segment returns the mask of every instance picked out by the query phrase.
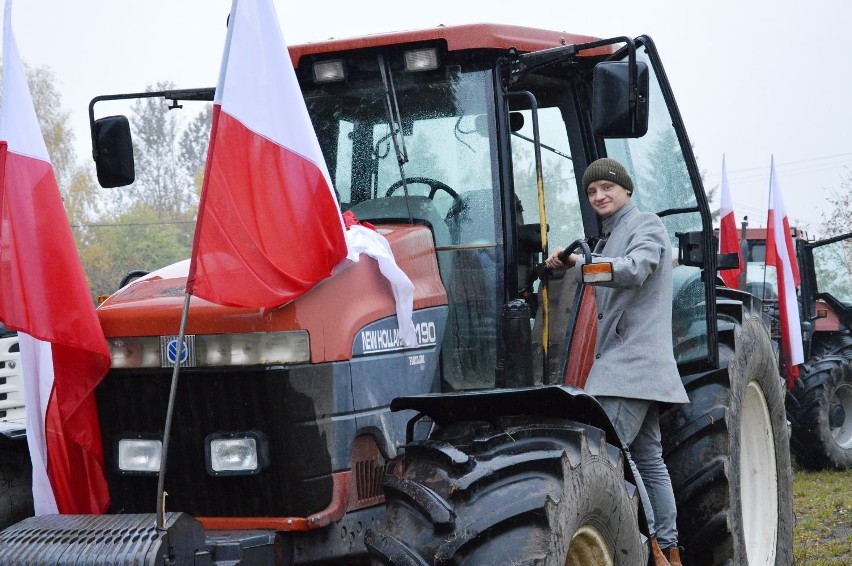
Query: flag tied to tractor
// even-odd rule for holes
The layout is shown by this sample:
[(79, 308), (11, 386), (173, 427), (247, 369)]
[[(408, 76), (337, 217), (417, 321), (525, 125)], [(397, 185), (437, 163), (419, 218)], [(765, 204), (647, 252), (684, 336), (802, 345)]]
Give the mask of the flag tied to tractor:
[(726, 167), (726, 162), (723, 155), (721, 186), (720, 228), (719, 235), (719, 254), (736, 253), (739, 260), (739, 268), (733, 269), (721, 270), (720, 274), (726, 286), (735, 289), (739, 289), (739, 278), (743, 271), (743, 260), (733, 208)]
[(346, 259), (357, 262), (361, 252), (376, 259), (394, 291), (400, 332), (406, 345), (415, 345), (414, 328), (411, 319), (414, 286), (396, 264), (386, 240), (379, 233), (357, 225), (345, 228), (329, 174), (303, 98), (271, 0), (233, 1), (229, 18), (228, 31), (214, 101), (213, 122), (186, 293), (223, 305), (273, 307), (289, 302), (331, 275)]
[(792, 388), (798, 376), (798, 365), (804, 362), (799, 311), (796, 290), (800, 283), (800, 276), (789, 223), (774, 165), (774, 158), (771, 163), (770, 182), (770, 198), (768, 214), (765, 262), (767, 266), (774, 265), (776, 269), (778, 285), (779, 309), (781, 324), (782, 348), (785, 356), (785, 373), (788, 388)]

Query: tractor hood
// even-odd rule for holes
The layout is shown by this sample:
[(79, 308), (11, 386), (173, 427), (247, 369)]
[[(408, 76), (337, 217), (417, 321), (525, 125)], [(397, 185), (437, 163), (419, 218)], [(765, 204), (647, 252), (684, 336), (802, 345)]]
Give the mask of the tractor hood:
[[(395, 315), (395, 304), (390, 285), (381, 273), (375, 260), (363, 256), (359, 262), (343, 261), (331, 276), (300, 297), (286, 304), (272, 308), (242, 308), (221, 306), (197, 297), (191, 297), (186, 334), (228, 334), (298, 330), (306, 330), (310, 335), (312, 363), (348, 359), (351, 355), (353, 338), (359, 329), (371, 322)], [(184, 301), (189, 259), (153, 272), (125, 286), (102, 303), (97, 310), (106, 338), (178, 335)], [(390, 226), (380, 229), (390, 244), (398, 265), (404, 270), (415, 285), (414, 309), (447, 304), (446, 294), (440, 280), (431, 234), (428, 228), (420, 226)]]

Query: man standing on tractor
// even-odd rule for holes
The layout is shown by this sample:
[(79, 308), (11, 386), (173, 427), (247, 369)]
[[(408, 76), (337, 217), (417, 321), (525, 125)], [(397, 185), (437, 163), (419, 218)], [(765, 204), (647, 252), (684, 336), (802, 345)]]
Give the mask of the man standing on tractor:
[[(672, 273), (672, 254), (667, 234), (661, 221), (655, 214), (639, 211), (631, 200), (634, 184), (626, 169), (616, 159), (604, 158), (590, 163), (583, 176), (582, 183), (592, 208), (603, 220), (603, 237), (595, 247), (594, 263), (605, 262), (612, 264), (612, 281), (596, 283), (595, 296), (598, 313), (596, 356), (584, 390), (596, 397), (610, 418), (621, 440), (633, 456), (631, 464), (637, 479), (652, 536), (651, 549), (657, 564), (681, 565), (677, 540), (676, 507), (670, 476), (663, 460), (659, 419), (659, 403), (685, 403), (690, 401), (680, 379), (672, 350), (671, 319)], [(550, 269), (559, 270), (581, 265), (585, 259), (576, 253), (559, 260), (564, 248), (556, 248), (545, 263)]]

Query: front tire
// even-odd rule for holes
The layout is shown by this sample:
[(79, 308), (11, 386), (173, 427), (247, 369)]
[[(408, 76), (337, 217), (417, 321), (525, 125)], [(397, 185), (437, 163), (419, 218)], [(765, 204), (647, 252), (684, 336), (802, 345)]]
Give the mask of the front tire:
[(691, 403), (668, 411), (661, 420), (665, 459), (669, 468), (678, 507), (679, 542), (685, 549), (685, 558), (690, 564), (718, 566), (729, 564), (766, 566), (792, 564), (792, 476), (782, 380), (778, 374), (768, 331), (746, 295), (725, 289), (717, 289), (720, 369), (683, 377)]
[(791, 449), (798, 463), (804, 468), (812, 470), (832, 469), (843, 470), (852, 469), (852, 339), (847, 331), (828, 342), (814, 345), (814, 354), (797, 380), (788, 398), (787, 409), (792, 426)]
[(437, 564), (493, 565), (502, 564), (580, 565), (645, 565), (648, 556), (638, 525), (638, 493), (633, 485), (625, 482), (623, 452), (608, 443), (602, 430), (576, 422), (510, 419), (501, 423), (460, 423), (447, 428), (426, 442), (410, 444), (406, 450), (406, 470), (403, 477), (386, 477), (387, 516), (379, 533), (368, 533), (365, 541), (376, 563), (416, 565)]

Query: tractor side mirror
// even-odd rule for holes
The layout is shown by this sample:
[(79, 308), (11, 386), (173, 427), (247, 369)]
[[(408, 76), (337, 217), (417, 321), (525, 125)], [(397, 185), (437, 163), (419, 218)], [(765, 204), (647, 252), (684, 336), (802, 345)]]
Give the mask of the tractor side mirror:
[(595, 135), (606, 138), (637, 138), (647, 134), (649, 103), (649, 75), (647, 65), (642, 62), (635, 62), (636, 78), (635, 89), (630, 86), (630, 63), (626, 61), (604, 61), (596, 65), (593, 72), (592, 91), (592, 124)]
[(121, 187), (133, 183), (135, 179), (135, 172), (132, 141), (128, 119), (122, 115), (100, 118), (92, 123), (93, 156), (96, 166), (97, 177), (100, 185), (105, 188)]

